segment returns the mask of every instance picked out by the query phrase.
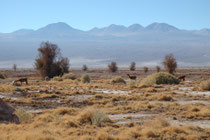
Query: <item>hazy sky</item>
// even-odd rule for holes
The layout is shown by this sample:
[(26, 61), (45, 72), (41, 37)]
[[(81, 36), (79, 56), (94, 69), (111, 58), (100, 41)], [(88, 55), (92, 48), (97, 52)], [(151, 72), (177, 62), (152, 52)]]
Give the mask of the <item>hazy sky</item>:
[(74, 28), (78, 28), (84, 30), (88, 30), (94, 27), (101, 27), (106, 26), (110, 24), (119, 24), (128, 26), (134, 23), (138, 23), (145, 26), (154, 22), (161, 22), (168, 23), (177, 27), (181, 29), (193, 29), (210, 28), (210, 0), (0, 0), (0, 32), (10, 32), (22, 28), (37, 29), (46, 25), (50, 23), (61, 22), (65, 22)]

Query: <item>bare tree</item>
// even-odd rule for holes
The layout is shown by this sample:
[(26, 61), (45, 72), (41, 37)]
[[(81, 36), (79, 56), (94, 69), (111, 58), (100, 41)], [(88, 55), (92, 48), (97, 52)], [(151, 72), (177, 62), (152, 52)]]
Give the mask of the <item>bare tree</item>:
[(160, 68), (161, 70), (160, 66), (156, 66), (156, 71), (159, 72), (160, 72)]
[(147, 73), (149, 69), (148, 67), (144, 67), (144, 72)]
[(55, 44), (54, 44), (47, 42), (42, 42), (39, 49), (38, 48), (39, 54), (38, 60), (37, 58), (35, 61), (35, 66), (37, 70), (38, 70), (40, 74), (43, 78), (47, 76), (50, 78), (54, 77), (55, 76), (63, 75), (64, 72), (68, 72), (69, 66), (69, 62), (68, 58), (62, 58), (61, 55), (59, 47)]
[(163, 64), (165, 68), (170, 74), (174, 74), (175, 71), (177, 67), (177, 63), (175, 58), (173, 54), (169, 54), (167, 55), (166, 55), (162, 63), (163, 63)]
[(130, 65), (130, 71), (135, 71), (136, 69), (136, 63), (134, 62), (133, 61)]
[(117, 63), (116, 62), (112, 62), (112, 63), (108, 65), (109, 70), (112, 72), (116, 72), (118, 70)]
[(88, 69), (87, 65), (83, 65), (82, 69), (83, 71), (87, 71)]
[(17, 65), (15, 64), (13, 64), (13, 70), (16, 71), (17, 69)]

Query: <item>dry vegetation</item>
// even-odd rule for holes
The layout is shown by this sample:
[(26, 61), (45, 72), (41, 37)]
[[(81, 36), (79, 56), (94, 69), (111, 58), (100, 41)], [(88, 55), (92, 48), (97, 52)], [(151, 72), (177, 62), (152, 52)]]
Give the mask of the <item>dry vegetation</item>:
[[(17, 87), (11, 85), (12, 80), (17, 79), (13, 75), (11, 71), (1, 71), (2, 74), (6, 74), (10, 78), (0, 79), (0, 97), (6, 102), (16, 108), (15, 114), (19, 117), (21, 124), (15, 124), (11, 123), (7, 124), (1, 123), (0, 125), (1, 139), (39, 140), (76, 139), (96, 140), (143, 139), (208, 139), (210, 136), (210, 101), (210, 96), (207, 88), (204, 88), (209, 82), (200, 83), (207, 80), (210, 74), (208, 69), (202, 69), (201, 71), (197, 69), (183, 69), (177, 70), (177, 75), (184, 75), (188, 74), (186, 81), (182, 82), (177, 81), (176, 77), (167, 73), (156, 73), (156, 69), (150, 69), (149, 73), (144, 73), (144, 69), (137, 69), (131, 73), (139, 78), (136, 81), (130, 80), (126, 74), (130, 72), (130, 69), (126, 70), (120, 70), (119, 68), (117, 73), (111, 73), (106, 70), (93, 70), (89, 69), (85, 75), (83, 70), (73, 70), (69, 73), (62, 76), (55, 77), (49, 81), (44, 81), (38, 76), (25, 76), (29, 78), (29, 85), (24, 85)], [(15, 73), (19, 73), (18, 69)]]

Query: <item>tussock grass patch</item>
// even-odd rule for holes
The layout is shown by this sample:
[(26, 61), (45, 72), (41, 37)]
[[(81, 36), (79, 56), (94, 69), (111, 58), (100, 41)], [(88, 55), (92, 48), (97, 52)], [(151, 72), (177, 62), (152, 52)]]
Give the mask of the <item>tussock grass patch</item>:
[(77, 78), (75, 74), (71, 73), (66, 73), (68, 74), (64, 74), (62, 78), (64, 79), (68, 79), (75, 80)]
[(161, 94), (158, 98), (159, 101), (174, 101), (174, 100), (171, 95)]
[(210, 79), (202, 82), (201, 82), (200, 86), (202, 90), (207, 91), (205, 90), (210, 91)]
[(81, 78), (82, 83), (90, 83), (91, 79), (89, 75), (88, 74), (84, 74)]
[(105, 123), (111, 122), (111, 121), (107, 115), (103, 112), (99, 110), (93, 109), (89, 109), (91, 108), (87, 109), (80, 113), (78, 117), (78, 121), (82, 124), (88, 123), (89, 124), (100, 126), (101, 126)]
[(52, 78), (54, 79), (52, 80), (57, 81), (63, 81), (62, 77), (58, 76), (56, 76)]
[(125, 80), (123, 78), (119, 77), (116, 77), (112, 79), (111, 82), (113, 84), (119, 83), (126, 84)]
[(18, 115), (16, 116), (20, 119), (19, 120), (21, 123), (26, 122), (30, 122), (32, 119), (33, 115), (31, 113), (27, 112), (24, 110), (20, 108), (16, 110), (15, 109), (15, 113), (14, 111), (15, 115)]
[(179, 80), (174, 76), (168, 73), (164, 72), (158, 72), (160, 73), (155, 73), (150, 75), (143, 79), (140, 83), (140, 87), (145, 86), (151, 86), (157, 84), (157, 85), (162, 84), (179, 84)]

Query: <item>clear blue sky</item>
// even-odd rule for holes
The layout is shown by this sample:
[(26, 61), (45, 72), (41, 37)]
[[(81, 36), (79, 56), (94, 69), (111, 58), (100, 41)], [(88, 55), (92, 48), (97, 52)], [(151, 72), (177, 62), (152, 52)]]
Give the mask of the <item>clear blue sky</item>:
[(94, 27), (101, 27), (106, 26), (110, 24), (119, 24), (128, 26), (134, 23), (138, 23), (145, 26), (153, 22), (162, 22), (170, 24), (175, 26), (181, 29), (193, 29), (210, 28), (210, 0), (0, 0), (0, 32), (10, 32), (22, 28), (37, 29), (46, 25), (50, 23), (61, 22), (65, 22), (74, 28), (78, 28), (84, 30), (88, 30)]

